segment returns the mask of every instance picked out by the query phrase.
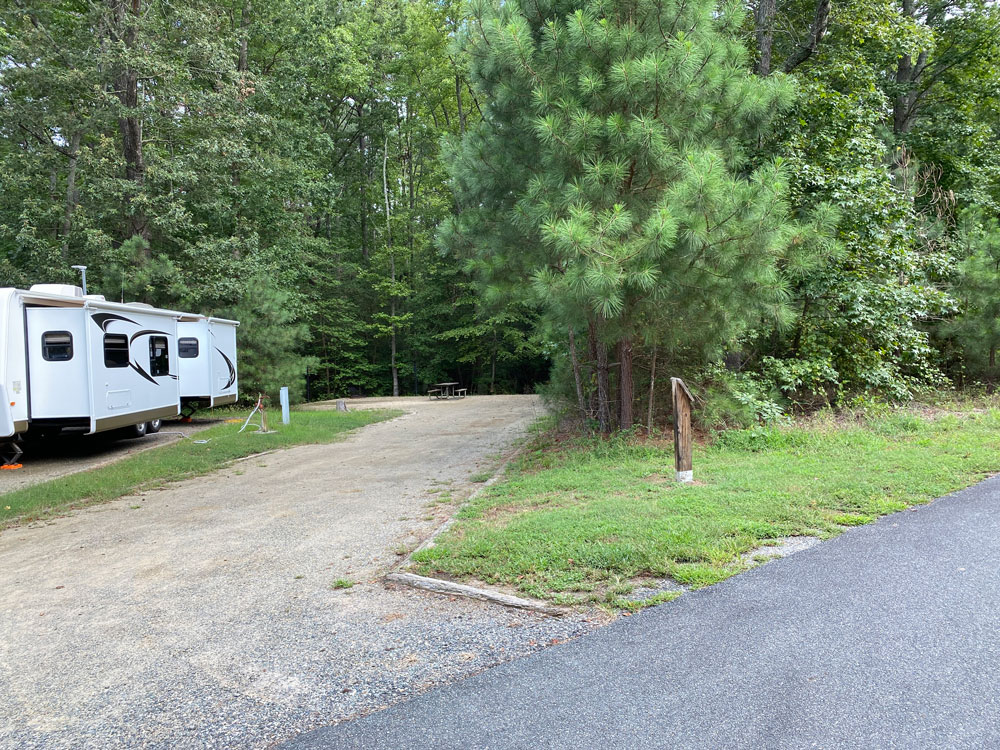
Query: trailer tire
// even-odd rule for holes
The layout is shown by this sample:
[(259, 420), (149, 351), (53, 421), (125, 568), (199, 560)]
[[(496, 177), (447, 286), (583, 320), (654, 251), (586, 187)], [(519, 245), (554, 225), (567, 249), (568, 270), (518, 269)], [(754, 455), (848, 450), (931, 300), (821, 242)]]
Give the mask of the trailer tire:
[(129, 437), (136, 438), (144, 437), (147, 433), (147, 423), (143, 422), (126, 429)]
[(154, 434), (160, 431), (162, 424), (162, 419), (155, 419), (146, 423), (146, 434)]

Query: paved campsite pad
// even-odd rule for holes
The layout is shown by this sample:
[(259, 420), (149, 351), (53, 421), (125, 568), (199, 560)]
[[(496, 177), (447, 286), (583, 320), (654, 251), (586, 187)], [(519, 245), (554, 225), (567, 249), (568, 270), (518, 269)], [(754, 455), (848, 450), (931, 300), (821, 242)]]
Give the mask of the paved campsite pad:
[(217, 423), (215, 419), (200, 419), (193, 422), (163, 421), (161, 431), (138, 439), (125, 438), (115, 433), (104, 433), (86, 436), (82, 435), (55, 439), (31, 445), (21, 459), (22, 469), (0, 471), (0, 493), (5, 493), (82, 471), (104, 466), (143, 451), (183, 439), (180, 435), (190, 436)]
[[(444, 490), (456, 495), (472, 490), (467, 478), (491, 463), (543, 410), (535, 397), (477, 397), (455, 402), (404, 401), (408, 415), (364, 428), (336, 444), (300, 447), (244, 461), (218, 473), (0, 534), (0, 691), (5, 697), (0, 719), (0, 745), (16, 747), (262, 747), (308, 729), (385, 706), (422, 690), (585, 632), (593, 626), (580, 617), (555, 619), (381, 585), (377, 578), (397, 562), (398, 554), (428, 535), (455, 506), (427, 507)], [(338, 578), (358, 582), (348, 589), (331, 588)], [(376, 407), (394, 406), (396, 402), (374, 401)]]

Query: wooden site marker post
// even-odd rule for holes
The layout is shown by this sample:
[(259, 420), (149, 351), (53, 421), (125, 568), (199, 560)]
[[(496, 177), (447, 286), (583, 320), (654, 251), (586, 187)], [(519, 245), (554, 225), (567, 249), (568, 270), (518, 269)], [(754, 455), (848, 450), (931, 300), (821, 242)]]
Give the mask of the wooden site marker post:
[(687, 483), (693, 482), (691, 413), (693, 400), (689, 390), (680, 378), (671, 378), (674, 421), (674, 442), (676, 481)]

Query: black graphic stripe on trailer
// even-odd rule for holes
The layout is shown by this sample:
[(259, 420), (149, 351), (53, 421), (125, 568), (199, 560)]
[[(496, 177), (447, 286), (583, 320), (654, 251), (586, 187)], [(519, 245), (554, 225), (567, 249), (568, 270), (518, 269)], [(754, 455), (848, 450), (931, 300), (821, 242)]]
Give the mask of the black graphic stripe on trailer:
[[(96, 325), (100, 327), (103, 332), (108, 333), (107, 328), (112, 322), (121, 321), (137, 325), (136, 321), (123, 316), (111, 313), (96, 313), (91, 316)], [(137, 363), (132, 361), (130, 356), (129, 366), (142, 377), (151, 383), (158, 386), (160, 385), (150, 374)], [(143, 329), (133, 334), (129, 339), (129, 346), (138, 338), (144, 335), (160, 335), (169, 336), (169, 332), (153, 329)], [(179, 376), (167, 373), (167, 376), (176, 380)]]
[(217, 352), (222, 356), (228, 368), (229, 374), (229, 379), (225, 386), (220, 390), (226, 390), (234, 384), (237, 376), (235, 366), (225, 353), (217, 347), (215, 347)]
[(103, 332), (107, 333), (107, 328), (110, 323), (117, 320), (131, 323), (134, 325), (138, 325), (135, 321), (120, 315), (109, 313), (96, 313), (91, 316), (96, 325), (101, 328)]

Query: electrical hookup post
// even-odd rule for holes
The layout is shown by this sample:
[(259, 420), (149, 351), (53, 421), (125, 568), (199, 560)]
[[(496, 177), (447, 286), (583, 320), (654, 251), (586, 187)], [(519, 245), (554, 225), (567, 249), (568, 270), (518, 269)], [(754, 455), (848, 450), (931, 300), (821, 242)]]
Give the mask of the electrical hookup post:
[(680, 378), (671, 378), (674, 424), (675, 477), (677, 482), (688, 483), (693, 482), (692, 456), (692, 441), (691, 414), (693, 401), (690, 391)]
[(282, 415), (282, 423), (287, 426), (290, 422), (290, 414), (289, 391), (288, 387), (280, 387), (280, 403)]

